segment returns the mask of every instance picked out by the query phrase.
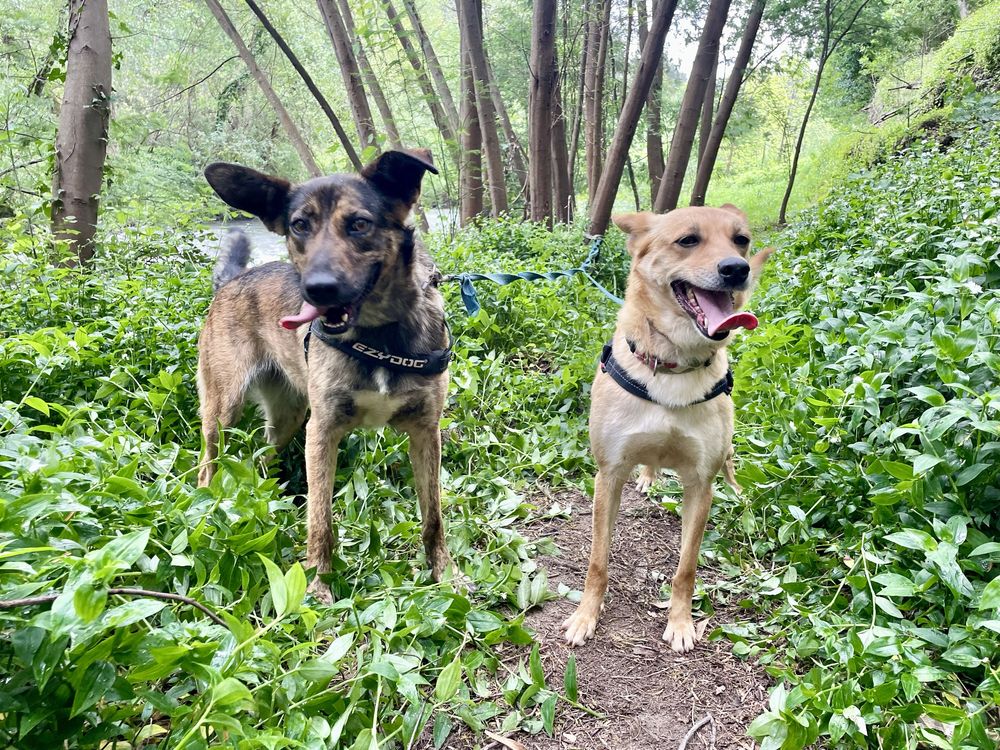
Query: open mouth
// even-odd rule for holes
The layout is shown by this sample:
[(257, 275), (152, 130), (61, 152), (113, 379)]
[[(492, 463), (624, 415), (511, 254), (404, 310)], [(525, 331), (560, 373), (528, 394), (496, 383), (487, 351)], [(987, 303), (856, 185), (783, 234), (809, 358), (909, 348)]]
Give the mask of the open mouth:
[(376, 265), (373, 270), (368, 282), (360, 294), (351, 301), (343, 305), (329, 306), (316, 306), (307, 301), (303, 300), (300, 310), (297, 314), (284, 317), (280, 320), (280, 324), (284, 329), (293, 330), (322, 316), (327, 333), (336, 334), (345, 332), (350, 328), (356, 325), (364, 302), (373, 289), (380, 275), (381, 265)]
[(705, 336), (714, 340), (724, 340), (732, 329), (743, 327), (751, 331), (758, 326), (758, 320), (752, 313), (736, 310), (732, 292), (724, 290), (710, 290), (701, 288), (682, 280), (676, 280), (671, 283), (671, 287), (680, 306), (691, 318), (700, 332)]

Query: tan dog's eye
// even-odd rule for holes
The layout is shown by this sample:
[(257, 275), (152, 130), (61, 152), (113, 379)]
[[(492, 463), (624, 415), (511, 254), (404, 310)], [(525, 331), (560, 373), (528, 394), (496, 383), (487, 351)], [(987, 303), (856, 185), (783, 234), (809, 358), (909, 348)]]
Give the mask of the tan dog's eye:
[(734, 237), (733, 241), (737, 246), (745, 248), (749, 246), (751, 241), (749, 237), (745, 235), (739, 234)]
[(298, 235), (303, 235), (309, 232), (310, 224), (307, 219), (301, 217), (293, 220), (289, 225), (292, 232)]
[(685, 248), (690, 248), (696, 246), (700, 241), (700, 237), (694, 234), (691, 234), (683, 236), (676, 243)]
[(366, 218), (358, 217), (350, 221), (347, 228), (349, 233), (356, 235), (360, 235), (367, 234), (373, 226), (373, 222)]

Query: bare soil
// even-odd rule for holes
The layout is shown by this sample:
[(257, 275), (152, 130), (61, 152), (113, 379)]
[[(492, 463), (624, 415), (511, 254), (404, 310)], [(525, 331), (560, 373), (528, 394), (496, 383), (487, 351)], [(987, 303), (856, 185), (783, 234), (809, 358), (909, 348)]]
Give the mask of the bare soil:
[[(713, 718), (688, 741), (687, 749), (752, 750), (754, 743), (744, 734), (749, 723), (763, 710), (771, 681), (761, 668), (733, 655), (729, 641), (704, 639), (688, 654), (676, 654), (660, 639), (668, 616), (660, 595), (663, 582), (672, 576), (677, 560), (680, 532), (680, 518), (636, 491), (631, 483), (626, 487), (613, 542), (606, 605), (594, 638), (584, 646), (571, 650), (563, 641), (562, 623), (576, 605), (561, 597), (528, 614), (526, 623), (536, 634), (546, 673), (559, 689), (569, 653), (576, 653), (580, 702), (603, 715), (601, 720), (560, 703), (554, 736), (518, 734), (512, 737), (529, 750), (675, 750), (693, 725), (709, 715)], [(555, 497), (563, 506), (572, 505), (571, 517), (555, 519), (535, 528), (532, 536), (553, 538), (562, 555), (540, 559), (554, 592), (561, 582), (572, 589), (582, 590), (588, 562), (592, 505), (590, 499), (577, 492), (564, 492)], [(504, 750), (500, 743), (483, 736), (457, 732), (445, 743), (448, 749)], [(748, 614), (717, 608), (705, 635), (722, 622), (740, 622)], [(699, 580), (712, 581), (716, 575), (711, 568), (699, 567)]]

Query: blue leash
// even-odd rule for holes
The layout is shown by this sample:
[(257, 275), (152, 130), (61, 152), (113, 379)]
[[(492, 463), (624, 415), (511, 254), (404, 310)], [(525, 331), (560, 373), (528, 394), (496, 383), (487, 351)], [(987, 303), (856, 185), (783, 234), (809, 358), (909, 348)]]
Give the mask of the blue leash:
[(612, 293), (595, 279), (587, 269), (598, 259), (603, 238), (599, 236), (592, 239), (588, 255), (579, 267), (563, 270), (542, 272), (526, 271), (518, 273), (485, 273), (465, 272), (443, 277), (441, 281), (458, 281), (463, 302), (468, 315), (476, 315), (481, 308), (473, 281), (490, 281), (502, 286), (519, 280), (532, 281), (547, 280), (552, 281), (581, 274), (610, 300), (619, 305), (623, 305), (623, 300)]

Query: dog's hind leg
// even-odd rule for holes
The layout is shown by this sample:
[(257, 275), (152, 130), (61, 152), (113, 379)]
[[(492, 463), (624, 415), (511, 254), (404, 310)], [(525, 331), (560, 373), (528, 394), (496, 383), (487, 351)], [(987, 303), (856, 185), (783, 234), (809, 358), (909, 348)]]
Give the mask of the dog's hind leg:
[(684, 481), (684, 493), (682, 517), (681, 547), (677, 570), (672, 581), (669, 621), (662, 637), (675, 652), (686, 652), (692, 650), (697, 639), (691, 612), (697, 561), (712, 501), (712, 483), (700, 481)]
[(636, 487), (639, 493), (648, 493), (657, 478), (658, 471), (657, 467), (644, 465), (636, 481)]
[(216, 471), (215, 462), (218, 455), (221, 430), (233, 426), (239, 419), (243, 411), (245, 392), (241, 389), (228, 389), (212, 382), (199, 366), (198, 383), (200, 395), (200, 413), (204, 446), (198, 474), (198, 488), (209, 485)]
[(445, 541), (443, 520), (441, 515), (440, 490), (441, 436), (436, 421), (433, 425), (413, 426), (406, 430), (409, 435), (409, 455), (411, 460), (419, 503), (422, 522), (422, 537), (427, 561), (431, 568), (432, 576), (435, 581), (440, 581), (450, 566), (457, 575)]
[(630, 466), (626, 471), (611, 474), (599, 470), (595, 478), (595, 490), (593, 514), (592, 546), (588, 571), (582, 599), (575, 612), (564, 622), (566, 642), (574, 646), (581, 645), (594, 634), (608, 584), (608, 565), (611, 539), (618, 513), (624, 482), (631, 472)]
[(729, 453), (723, 465), (723, 473), (724, 479), (733, 489), (738, 494), (742, 493), (742, 488), (738, 483), (736, 479), (734, 465), (734, 449), (731, 448)]
[(293, 389), (283, 377), (276, 376), (261, 381), (256, 388), (255, 397), (260, 406), (265, 418), (265, 434), (267, 442), (276, 450), (268, 460), (269, 461), (285, 448), (305, 422), (308, 405), (307, 399)]

